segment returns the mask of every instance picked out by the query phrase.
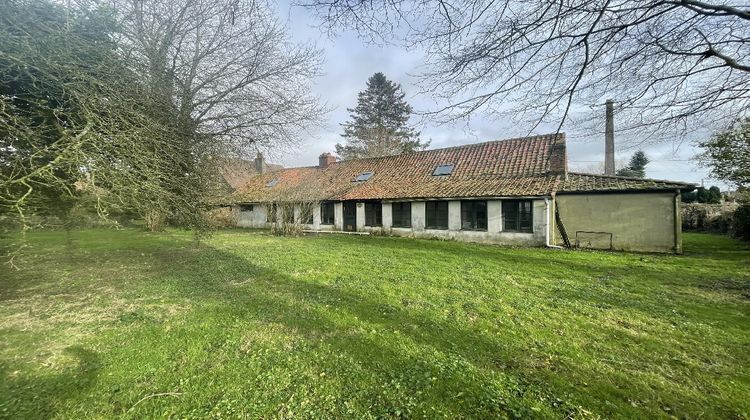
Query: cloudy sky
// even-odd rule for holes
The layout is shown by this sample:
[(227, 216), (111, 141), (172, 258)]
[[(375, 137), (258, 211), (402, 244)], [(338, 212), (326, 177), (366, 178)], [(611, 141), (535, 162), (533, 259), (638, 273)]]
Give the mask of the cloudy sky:
[[(308, 11), (295, 7), (289, 7), (287, 1), (280, 1), (278, 8), (279, 17), (287, 24), (294, 42), (312, 42), (324, 52), (323, 74), (315, 81), (314, 92), (333, 109), (327, 116), (326, 127), (313, 133), (296, 150), (270, 159), (285, 166), (308, 166), (317, 164), (317, 156), (324, 152), (333, 152), (335, 143), (342, 142), (340, 124), (348, 120), (349, 115), (346, 109), (355, 107), (357, 93), (365, 88), (365, 82), (375, 72), (383, 72), (388, 78), (401, 84), (406, 94), (407, 101), (418, 111), (434, 109), (435, 103), (432, 98), (418, 94), (414, 74), (418, 72), (423, 57), (419, 51), (410, 51), (394, 46), (377, 46), (366, 43), (351, 32), (343, 32), (333, 39), (316, 28), (316, 18)], [(527, 135), (528, 127), (514, 126), (508, 121), (476, 115), (469, 121), (451, 125), (440, 125), (429, 121), (421, 122), (417, 127), (425, 139), (431, 139), (431, 149)], [(677, 145), (668, 143), (648, 145), (642, 148), (652, 161), (647, 168), (647, 176), (653, 178), (685, 181), (700, 184), (703, 179), (706, 185), (718, 185), (723, 189), (727, 188), (724, 184), (709, 177), (706, 170), (701, 168), (692, 158), (698, 151), (689, 144)], [(584, 171), (594, 168), (604, 160), (604, 138), (578, 139), (567, 135), (569, 169)], [(627, 147), (628, 139), (616, 138), (616, 159), (626, 161), (635, 149)], [(555, 131), (557, 126), (541, 126), (535, 134), (542, 134)], [(602, 119), (605, 109), (602, 104)]]

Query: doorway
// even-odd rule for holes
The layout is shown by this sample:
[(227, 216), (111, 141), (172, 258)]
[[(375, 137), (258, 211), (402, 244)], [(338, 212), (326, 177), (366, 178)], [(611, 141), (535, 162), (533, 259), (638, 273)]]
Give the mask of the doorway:
[(344, 201), (343, 204), (343, 230), (352, 232), (356, 231), (357, 221), (357, 213), (356, 202), (350, 201)]

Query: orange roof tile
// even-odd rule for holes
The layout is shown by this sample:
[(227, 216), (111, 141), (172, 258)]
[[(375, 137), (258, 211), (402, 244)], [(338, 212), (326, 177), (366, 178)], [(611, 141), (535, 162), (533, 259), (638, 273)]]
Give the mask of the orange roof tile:
[[(603, 181), (593, 175), (574, 174), (567, 180), (565, 136), (560, 133), (466, 145), (377, 158), (355, 159), (337, 162), (324, 169), (317, 167), (288, 168), (262, 174), (254, 177), (236, 191), (232, 198), (238, 202), (298, 201), (443, 198), (531, 196), (548, 196), (560, 188), (565, 191), (586, 190), (596, 191), (600, 187), (637, 189), (641, 187), (672, 188), (674, 184), (660, 184), (652, 182), (618, 181)], [(440, 164), (454, 164), (453, 174), (444, 176), (432, 176), (434, 169)], [(368, 181), (353, 182), (358, 175), (368, 171), (375, 173)], [(279, 181), (272, 187), (265, 186), (272, 180)]]

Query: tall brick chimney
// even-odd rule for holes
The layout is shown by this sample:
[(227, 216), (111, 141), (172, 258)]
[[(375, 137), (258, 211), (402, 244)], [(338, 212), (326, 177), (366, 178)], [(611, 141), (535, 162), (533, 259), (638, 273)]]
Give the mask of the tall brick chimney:
[(606, 112), (605, 135), (605, 164), (604, 175), (615, 175), (615, 159), (614, 136), (614, 102), (609, 98), (606, 102)]
[(322, 154), (319, 157), (319, 166), (321, 169), (325, 169), (329, 167), (331, 165), (336, 162), (336, 157), (332, 154), (327, 152)]
[(255, 159), (254, 158), (254, 163), (255, 169), (258, 174), (262, 174), (264, 171), (265, 167), (265, 163), (263, 155), (261, 152), (258, 152)]

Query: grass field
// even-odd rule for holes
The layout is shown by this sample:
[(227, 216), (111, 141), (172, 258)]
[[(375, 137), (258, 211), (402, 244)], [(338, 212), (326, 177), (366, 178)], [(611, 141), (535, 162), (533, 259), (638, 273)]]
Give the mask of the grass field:
[(187, 233), (172, 231), (163, 234), (98, 230), (71, 233), (31, 233), (25, 255), (16, 261), (21, 270), (0, 267), (0, 416), (13, 418), (206, 417), (538, 417), (747, 418), (750, 413), (750, 249), (726, 237), (685, 234), (685, 256), (669, 256), (511, 248), (400, 238), (331, 236), (288, 238), (250, 231), (224, 231), (199, 244)]

